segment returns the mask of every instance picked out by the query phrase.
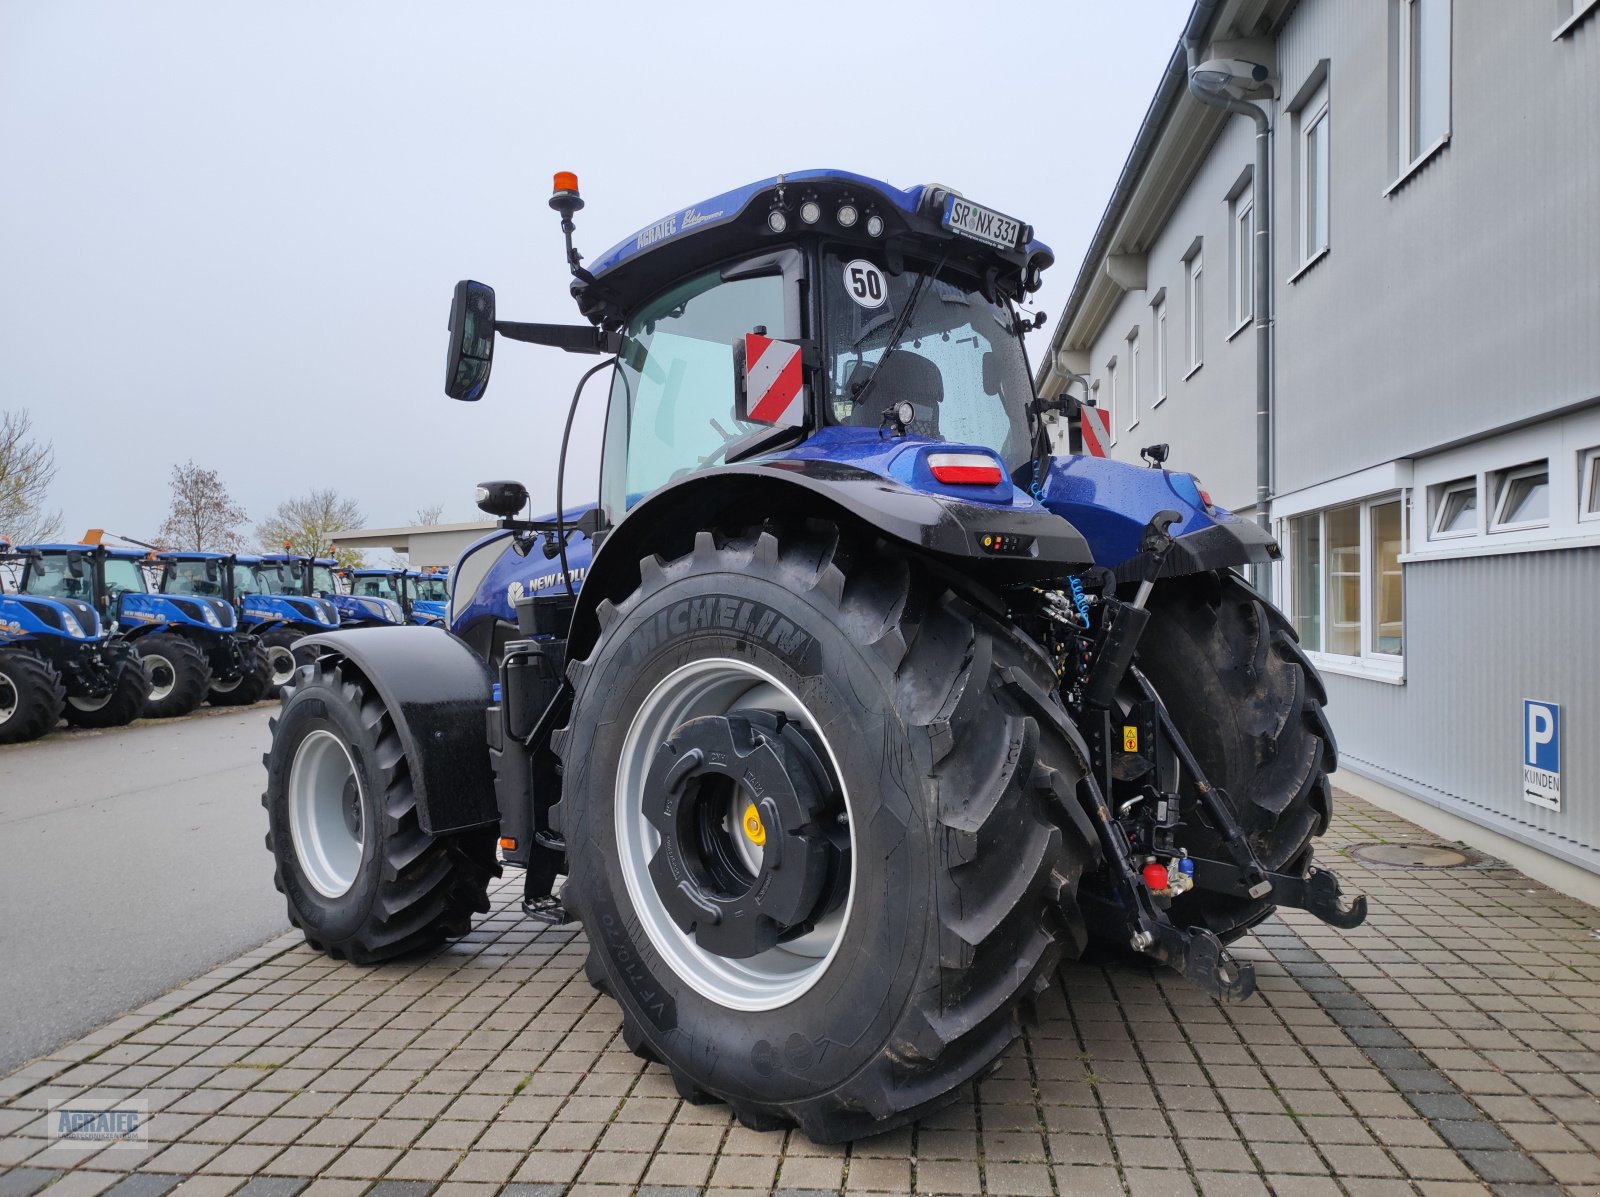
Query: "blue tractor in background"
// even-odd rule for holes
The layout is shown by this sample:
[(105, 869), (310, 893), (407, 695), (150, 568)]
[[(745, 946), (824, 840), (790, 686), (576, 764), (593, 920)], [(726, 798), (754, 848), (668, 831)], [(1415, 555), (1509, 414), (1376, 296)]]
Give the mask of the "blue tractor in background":
[(142, 664), (150, 685), (142, 714), (148, 717), (169, 717), (190, 714), (205, 701), (216, 675), (226, 684), (254, 661), (253, 644), (241, 641), (233, 608), (218, 598), (169, 596), (150, 592), (143, 565), (153, 560), (147, 549), (104, 545), (96, 529), (78, 544), (46, 544), (18, 547), (23, 564), (20, 591), (28, 595), (77, 598), (92, 605), (119, 641), (131, 647)]
[(416, 598), (416, 582), (421, 575), (416, 571), (396, 567), (392, 568), (368, 568), (348, 570), (344, 575), (350, 588), (351, 596), (358, 599), (378, 600), (391, 605), (399, 612), (403, 623), (419, 624), (432, 621), (426, 617), (418, 618), (414, 606)]
[[(84, 586), (65, 586), (52, 595), (6, 593), (0, 586), (0, 744), (33, 740), (54, 728), (63, 714), (73, 726), (102, 728), (126, 725), (141, 715), (150, 688), (147, 676), (129, 645), (112, 637)], [(26, 552), (13, 552), (9, 542), (0, 538), (0, 566), (12, 571), (26, 563)]]
[(423, 569), (419, 570), (407, 570), (406, 575), (410, 622), (419, 625), (444, 628), (448, 619), (449, 587), (448, 570)]
[(402, 625), (407, 621), (399, 601), (378, 595), (357, 595), (346, 592), (347, 577), (332, 556), (320, 557), (286, 552), (263, 556), (263, 563), (276, 566), (285, 571), (287, 592), (324, 599), (333, 604), (339, 616), (341, 630)]
[[(310, 632), (331, 630), (339, 625), (338, 615), (332, 604), (316, 598), (304, 598), (287, 589), (290, 583), (283, 569), (256, 556), (185, 551), (160, 553), (162, 568), (159, 590), (166, 595), (201, 595), (223, 599), (236, 611), (241, 635), (250, 637), (254, 643), (240, 648), (251, 654), (251, 668), (243, 671), (223, 667), (226, 663), (213, 660), (213, 680), (208, 699), (214, 705), (246, 705), (275, 695), (296, 669), (295, 642)], [(219, 644), (212, 651), (223, 651)]]
[(291, 919), (313, 946), (345, 960), (375, 961), (465, 933), (502, 861), (525, 869), (524, 908), (535, 919), (583, 922), (589, 981), (619, 1004), (627, 1046), (668, 1069), (686, 1100), (722, 1099), (750, 1127), (797, 1126), (816, 1140), (851, 1140), (947, 1105), (995, 1067), (1033, 997), (1051, 989), (1059, 962), (1091, 950), (1170, 966), (1219, 999), (1248, 999), (1255, 973), (1226, 946), (1282, 905), (1354, 927), (1366, 905), (1313, 863), (1312, 840), (1328, 827), (1335, 749), (1322, 684), (1285, 617), (1237, 571), (1279, 557), (1268, 531), (1214, 504), (1191, 473), (1054, 453), (1045, 415), (1071, 409), (1035, 394), (1024, 338), (1044, 321), (1023, 308), (1054, 256), (1027, 224), (939, 185), (900, 188), (846, 171), (812, 170), (763, 180), (665, 215), (586, 265), (573, 247), (576, 176), (555, 176), (578, 326), (499, 321), (491, 288), (464, 280), (451, 303), (446, 394), (472, 402), (485, 393), (497, 337), (599, 356), (568, 407), (567, 432), (587, 380), (603, 373), (609, 390), (596, 504), (568, 505), (564, 435), (552, 516), (526, 519), (530, 492), (516, 481), (482, 483), (477, 502), (501, 527), (466, 551), (452, 573), (448, 636), (320, 634), (314, 664), (287, 687), (267, 763), (268, 844)]

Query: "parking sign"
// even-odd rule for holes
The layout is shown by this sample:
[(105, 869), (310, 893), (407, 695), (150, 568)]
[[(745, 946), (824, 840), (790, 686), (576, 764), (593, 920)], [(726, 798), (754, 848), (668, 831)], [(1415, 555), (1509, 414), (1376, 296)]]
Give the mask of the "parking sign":
[(1523, 758), (1523, 795), (1527, 801), (1554, 811), (1561, 810), (1560, 706), (1554, 703), (1532, 699), (1524, 701), (1523, 724), (1524, 753)]

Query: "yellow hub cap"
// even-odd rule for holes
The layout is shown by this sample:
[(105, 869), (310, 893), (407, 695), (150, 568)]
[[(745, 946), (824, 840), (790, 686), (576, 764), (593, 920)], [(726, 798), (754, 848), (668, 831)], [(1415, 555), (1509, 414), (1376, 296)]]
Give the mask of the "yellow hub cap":
[(758, 846), (764, 846), (766, 835), (765, 830), (756, 807), (753, 804), (747, 807), (742, 817), (742, 827), (747, 837)]

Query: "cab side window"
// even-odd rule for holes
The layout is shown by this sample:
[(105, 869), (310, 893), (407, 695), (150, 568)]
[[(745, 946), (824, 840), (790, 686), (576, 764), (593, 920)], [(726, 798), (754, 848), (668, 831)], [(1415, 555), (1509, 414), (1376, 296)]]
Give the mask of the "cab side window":
[(642, 497), (679, 475), (720, 461), (728, 446), (762, 427), (741, 421), (735, 415), (734, 346), (759, 325), (775, 338), (793, 335), (786, 322), (788, 284), (779, 272), (723, 281), (723, 270), (714, 270), (682, 283), (642, 308), (628, 327), (613, 380), (602, 469), (601, 500), (613, 521)]

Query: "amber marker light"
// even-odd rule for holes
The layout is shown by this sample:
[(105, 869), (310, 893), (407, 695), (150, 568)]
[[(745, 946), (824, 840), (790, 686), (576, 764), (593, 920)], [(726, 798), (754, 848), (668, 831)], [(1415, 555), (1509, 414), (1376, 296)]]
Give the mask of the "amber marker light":
[(577, 193), (579, 189), (578, 177), (574, 172), (562, 171), (554, 173), (553, 188), (554, 193)]

